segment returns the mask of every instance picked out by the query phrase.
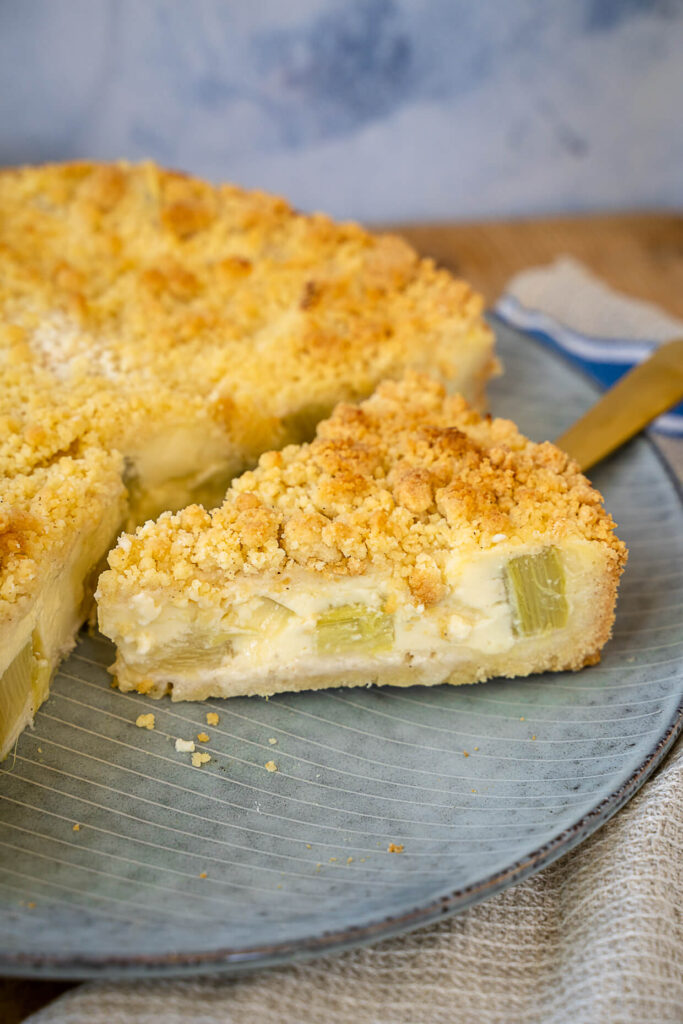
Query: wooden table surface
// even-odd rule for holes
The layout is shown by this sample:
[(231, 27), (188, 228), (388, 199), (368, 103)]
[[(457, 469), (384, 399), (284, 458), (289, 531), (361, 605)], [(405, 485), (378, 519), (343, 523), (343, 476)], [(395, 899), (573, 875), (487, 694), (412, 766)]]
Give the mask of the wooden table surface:
[[(523, 268), (545, 264), (562, 255), (573, 255), (614, 287), (634, 296), (655, 302), (683, 320), (683, 213), (626, 213), (595, 216), (559, 217), (517, 221), (495, 221), (449, 224), (404, 224), (391, 226), (410, 240), (417, 249), (471, 282), (491, 304), (498, 296), (511, 276)], [(23, 981), (16, 979), (0, 979), (0, 1023), (17, 1024), (69, 987), (68, 983)]]
[(612, 286), (630, 295), (657, 303), (673, 314), (683, 318), (683, 213), (627, 213), (595, 216), (558, 217), (515, 221), (497, 221), (451, 224), (399, 225), (394, 226), (421, 252), (433, 256), (437, 261), (465, 278), (484, 295), (489, 304), (497, 298), (512, 275), (525, 268), (550, 263), (560, 255), (570, 255), (581, 261)]

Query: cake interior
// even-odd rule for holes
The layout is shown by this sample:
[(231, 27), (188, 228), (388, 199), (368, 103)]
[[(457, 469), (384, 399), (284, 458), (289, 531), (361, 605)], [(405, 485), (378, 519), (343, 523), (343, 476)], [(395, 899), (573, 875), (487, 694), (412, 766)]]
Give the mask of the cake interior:
[(90, 612), (97, 579), (104, 566), (107, 553), (115, 541), (124, 517), (123, 491), (112, 492), (110, 502), (98, 509), (93, 521), (75, 533), (43, 579), (37, 599), (32, 602), (21, 602), (13, 619), (4, 626), (0, 648), (0, 757), (6, 755), (26, 725), (32, 722), (38, 708), (48, 696), (50, 682), (56, 665), (74, 646), (76, 633)]
[(334, 685), (471, 683), (497, 675), (522, 675), (551, 668), (576, 668), (594, 659), (608, 635), (612, 619), (594, 615), (596, 606), (612, 610), (617, 577), (608, 571), (606, 555), (593, 544), (575, 538), (561, 547), (554, 544), (510, 545), (503, 542), (466, 559), (453, 552), (444, 568), (445, 594), (439, 602), (424, 608), (390, 578), (375, 574), (338, 578), (304, 569), (236, 580), (217, 592), (215, 600), (195, 603), (184, 588), (132, 593), (123, 586), (100, 603), (100, 629), (117, 643), (116, 675), (120, 689), (135, 689), (158, 697), (169, 690), (174, 700), (261, 694)]

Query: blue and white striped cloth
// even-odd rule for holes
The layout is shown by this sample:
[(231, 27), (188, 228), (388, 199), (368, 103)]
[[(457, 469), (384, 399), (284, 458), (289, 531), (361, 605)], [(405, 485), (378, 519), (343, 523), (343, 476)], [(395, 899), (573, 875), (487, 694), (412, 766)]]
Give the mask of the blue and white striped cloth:
[[(527, 308), (513, 294), (505, 293), (494, 307), (495, 314), (510, 325), (531, 334), (549, 347), (570, 357), (603, 387), (608, 388), (635, 365), (643, 361), (657, 348), (659, 343), (654, 341), (596, 337), (577, 332), (542, 311)], [(683, 437), (683, 402), (654, 421), (653, 430), (671, 437)]]

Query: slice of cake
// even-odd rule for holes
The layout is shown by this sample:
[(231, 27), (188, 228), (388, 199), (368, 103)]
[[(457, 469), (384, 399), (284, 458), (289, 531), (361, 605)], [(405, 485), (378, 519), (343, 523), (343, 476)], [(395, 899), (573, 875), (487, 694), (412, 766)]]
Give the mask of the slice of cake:
[[(393, 236), (373, 236), (354, 224), (337, 224), (323, 215), (301, 216), (278, 198), (225, 185), (218, 187), (152, 166), (77, 164), (9, 169), (0, 173), (0, 757), (4, 754), (46, 693), (50, 672), (71, 641), (87, 604), (79, 574), (88, 575), (122, 524), (133, 526), (162, 511), (201, 501), (208, 509), (220, 503), (231, 478), (256, 462), (262, 451), (312, 437), (317, 422), (339, 401), (363, 398), (383, 379), (399, 377), (408, 367), (426, 371), (479, 404), (486, 380), (496, 368), (492, 333), (483, 320), (481, 297)], [(56, 589), (63, 609), (55, 620)]]
[(483, 418), (460, 397), (447, 397), (441, 384), (423, 375), (409, 374), (400, 382), (383, 383), (370, 399), (358, 405), (341, 404), (319, 428), (314, 442), (262, 455), (258, 467), (234, 481), (221, 508), (210, 512), (195, 505), (177, 514), (165, 514), (119, 540), (98, 588), (100, 629), (117, 644), (116, 674), (120, 688), (178, 700), (258, 694), (342, 685), (469, 683), (493, 677), (581, 667), (595, 662), (610, 634), (619, 577), (627, 554), (600, 497), (565, 454), (549, 443), (535, 444), (524, 438), (510, 421)]

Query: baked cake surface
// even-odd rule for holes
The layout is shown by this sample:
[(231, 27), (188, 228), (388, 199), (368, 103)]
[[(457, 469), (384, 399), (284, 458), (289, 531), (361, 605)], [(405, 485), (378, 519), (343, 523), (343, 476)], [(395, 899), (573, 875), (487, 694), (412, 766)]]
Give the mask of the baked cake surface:
[[(339, 401), (367, 396), (381, 379), (399, 377), (407, 367), (427, 371), (477, 403), (495, 364), (492, 333), (483, 320), (481, 297), (393, 236), (374, 236), (353, 224), (336, 224), (324, 215), (301, 216), (282, 199), (225, 185), (217, 187), (152, 165), (81, 163), (6, 170), (0, 174), (0, 755), (34, 712), (58, 655), (70, 645), (85, 600), (72, 596), (69, 615), (48, 614), (45, 589), (63, 568), (89, 575), (119, 528), (196, 501), (210, 508), (221, 501), (230, 478), (256, 462), (261, 452), (312, 436), (315, 424)], [(48, 487), (50, 515), (41, 517), (42, 489)]]
[(194, 505), (177, 514), (166, 513), (119, 540), (97, 589), (100, 629), (117, 643), (116, 677), (120, 688), (183, 699), (276, 692), (334, 685), (463, 683), (553, 669), (575, 669), (596, 660), (611, 631), (617, 585), (627, 555), (599, 494), (566, 455), (550, 443), (534, 444), (522, 436), (510, 421), (480, 417), (460, 396), (448, 397), (440, 382), (409, 372), (401, 381), (384, 383), (361, 405), (342, 404), (318, 428), (314, 442), (262, 454), (258, 467), (234, 480), (221, 507), (211, 512)]

